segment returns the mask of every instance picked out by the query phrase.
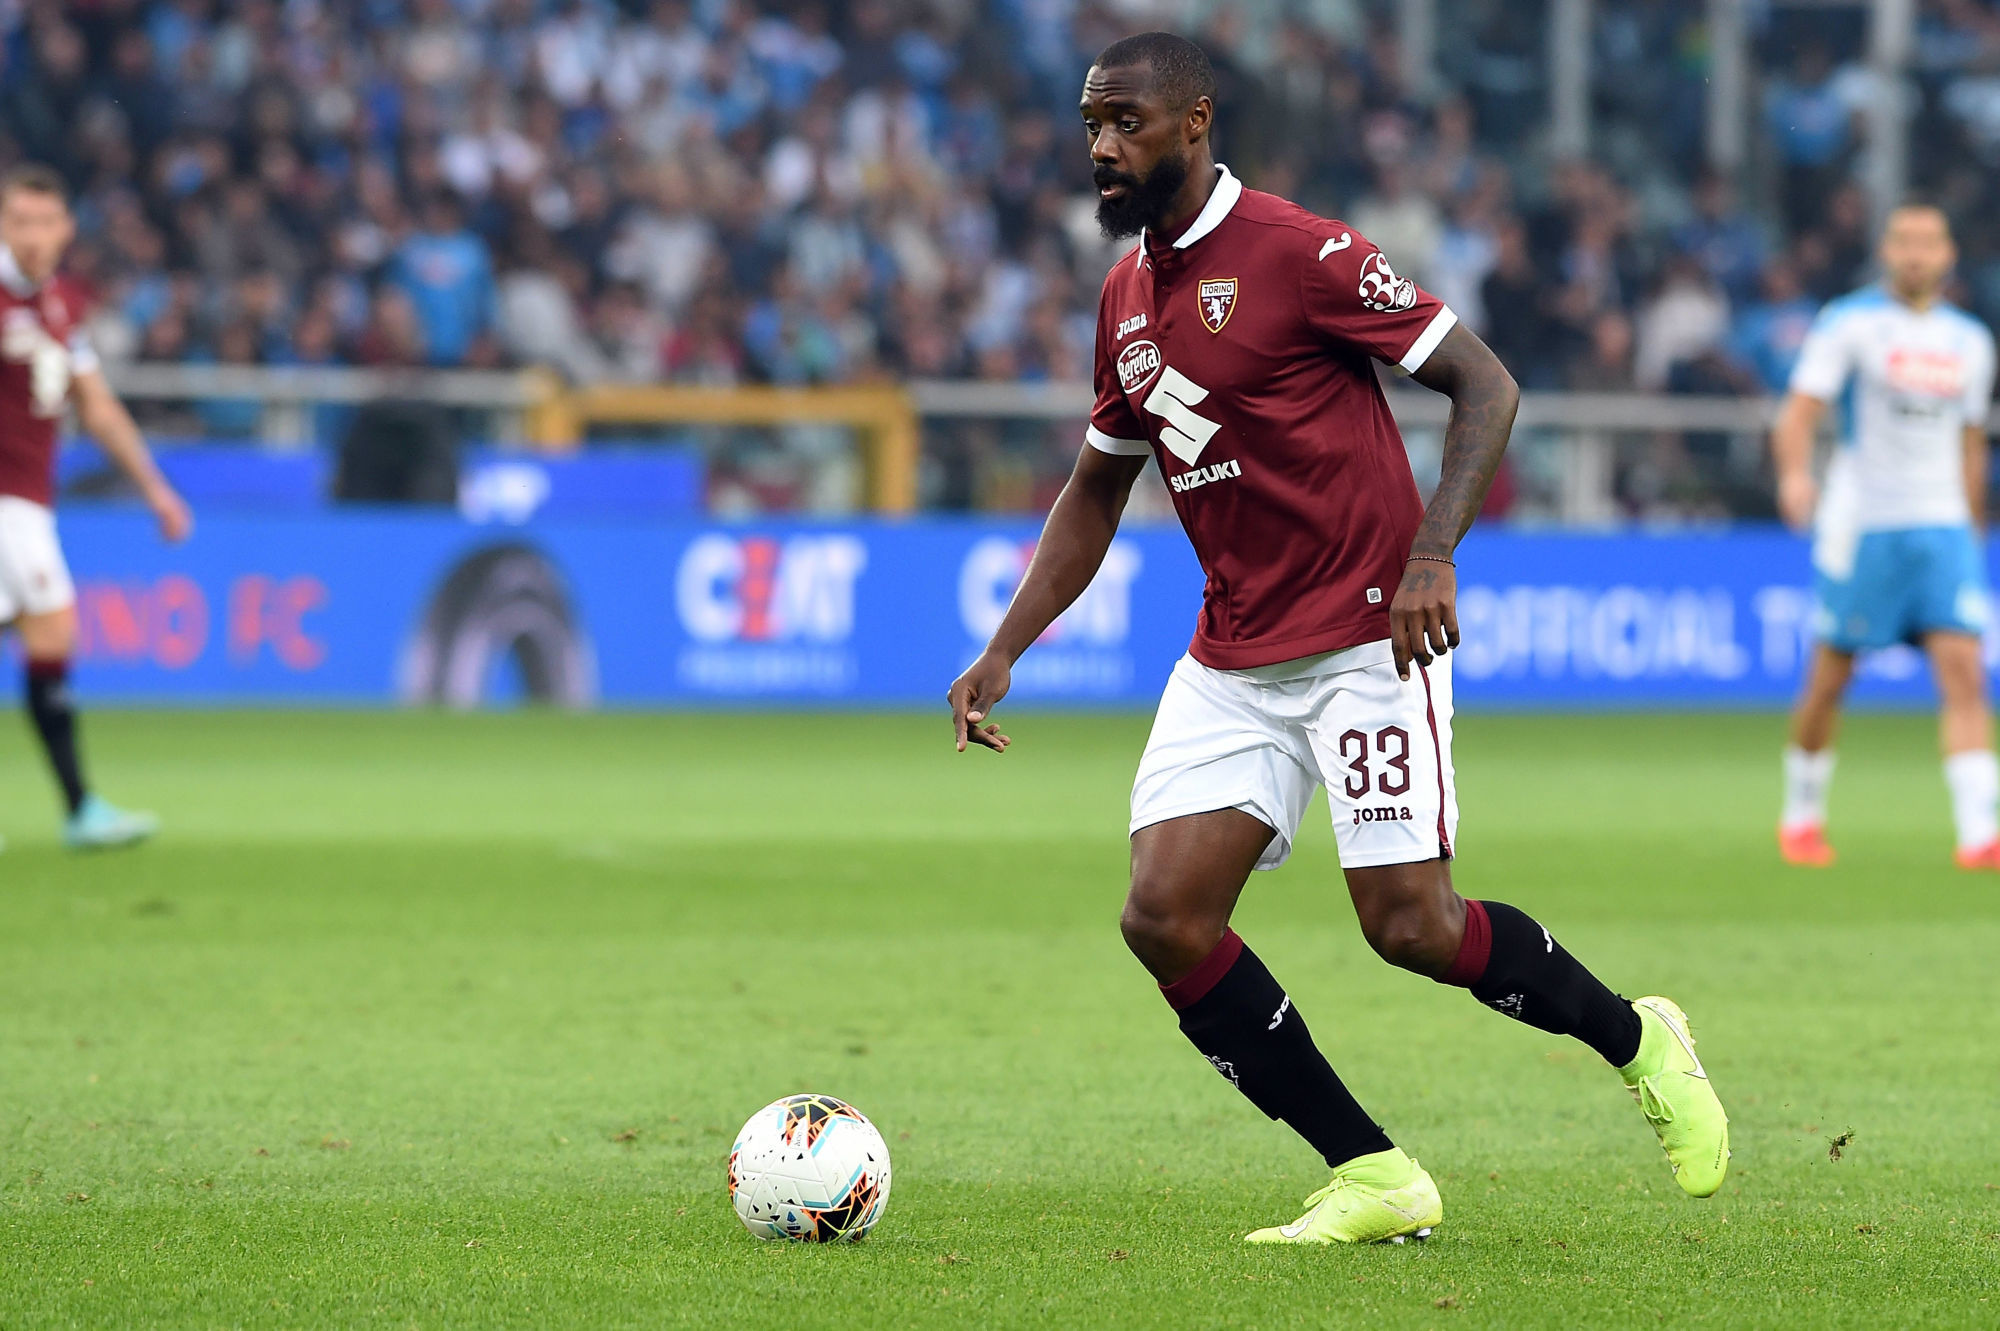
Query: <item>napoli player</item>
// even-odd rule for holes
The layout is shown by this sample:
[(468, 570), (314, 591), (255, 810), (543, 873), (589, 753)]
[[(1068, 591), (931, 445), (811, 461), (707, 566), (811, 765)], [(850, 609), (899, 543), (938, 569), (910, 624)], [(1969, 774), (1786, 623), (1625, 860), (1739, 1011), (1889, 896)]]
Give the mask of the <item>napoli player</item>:
[[(1334, 1171), (1294, 1223), (1253, 1233), (1251, 1241), (1317, 1243), (1393, 1240), (1428, 1233), (1443, 1217), (1435, 1183), (1356, 1102), (1314, 1043), (1296, 1006), (1228, 921), (1251, 872), (1283, 863), (1315, 787), (1328, 790), (1346, 883), (1367, 939), (1388, 962), (1470, 991), (1495, 1011), (1586, 1043), (1617, 1069), (1665, 1148), (1681, 1188), (1698, 1197), (1716, 1192), (1727, 1168), (1727, 1125), (1678, 1007), (1663, 998), (1621, 999), (1518, 908), (1460, 898), (1449, 873), (1458, 817), (1452, 770), (1449, 647), (1456, 645), (1454, 549), (1477, 513), (1508, 439), (1519, 392), (1490, 349), (1352, 228), (1243, 186), (1211, 156), (1213, 74), (1200, 48), (1173, 35), (1149, 32), (1109, 46), (1086, 75), (1081, 108), (1107, 233), (1140, 238), (1107, 276), (1098, 315), (1097, 400), (1073, 476), (1053, 509), (1022, 585), (987, 649), (949, 689), (958, 740), (1005, 752), (1010, 742), (988, 718), (1009, 688), (1011, 666), (1091, 581), (1147, 457), (1156, 458), (1208, 580), (1193, 644), (1168, 681), (1132, 793), (1132, 871), (1121, 929), (1199, 1051), (1260, 1110), (1297, 1130)], [(1375, 361), (1396, 365), (1453, 401), (1440, 483), (1426, 509), (1376, 376)]]
[[(1819, 644), (1793, 717), (1791, 743), (1784, 755), (1785, 795), (1779, 830), (1780, 852), (1790, 862), (1824, 866), (1835, 858), (1824, 832), (1839, 707), (1860, 651), (1908, 641), (1925, 649), (1941, 696), (1940, 737), (1962, 868), (2000, 869), (2000, 764), (1996, 763), (1981, 646), (1989, 612), (1984, 564), (1975, 528), (1984, 518), (1988, 444), (1985, 426), (1996, 364), (1990, 331), (1940, 295), (1957, 257), (1945, 215), (1932, 206), (1912, 204), (1895, 209), (1887, 220), (1880, 248), (1883, 282), (1830, 303), (1821, 313), (1801, 350), (1773, 438), (1782, 515), (1796, 527), (1813, 526)], [(1820, 491), (1810, 472), (1813, 436), (1829, 402), (1842, 403), (1841, 438)]]
[(123, 811), (91, 792), (83, 777), (67, 674), (76, 636), (73, 587), (57, 536), (52, 510), (57, 429), (73, 401), (81, 425), (136, 484), (168, 541), (182, 540), (190, 530), (190, 513), (158, 472), (131, 418), (107, 385), (81, 322), (86, 311), (80, 294), (56, 271), (74, 230), (61, 177), (46, 168), (25, 165), (0, 178), (0, 629), (12, 624), (26, 655), (26, 706), (61, 790), (65, 808), (64, 841), (74, 849), (104, 848), (142, 841), (157, 829), (152, 815)]

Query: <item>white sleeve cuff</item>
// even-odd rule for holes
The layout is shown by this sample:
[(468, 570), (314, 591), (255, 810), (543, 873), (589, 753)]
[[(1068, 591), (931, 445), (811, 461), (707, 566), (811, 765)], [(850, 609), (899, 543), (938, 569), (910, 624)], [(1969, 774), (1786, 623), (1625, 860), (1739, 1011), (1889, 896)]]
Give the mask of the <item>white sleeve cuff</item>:
[(1104, 453), (1125, 456), (1150, 456), (1152, 452), (1151, 444), (1145, 440), (1124, 439), (1108, 435), (1094, 426), (1088, 426), (1086, 433), (1086, 439), (1089, 445)]
[(1442, 340), (1458, 322), (1457, 315), (1448, 307), (1442, 307), (1397, 364), (1406, 373), (1414, 373), (1425, 363)]
[(1811, 398), (1823, 404), (1831, 403), (1840, 397), (1845, 386), (1845, 374), (1836, 377), (1814, 372), (1810, 366), (1805, 373), (1795, 372), (1787, 383), (1786, 393)]
[(94, 374), (101, 371), (102, 363), (91, 339), (85, 330), (80, 328), (72, 331), (67, 343), (70, 354), (70, 366), (72, 374)]

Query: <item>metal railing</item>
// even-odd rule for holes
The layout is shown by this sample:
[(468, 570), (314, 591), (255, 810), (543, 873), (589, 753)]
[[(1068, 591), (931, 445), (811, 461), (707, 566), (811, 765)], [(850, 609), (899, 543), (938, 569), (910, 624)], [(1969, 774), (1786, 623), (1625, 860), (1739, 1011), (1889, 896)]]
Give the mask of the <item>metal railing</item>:
[[(271, 448), (294, 448), (311, 443), (314, 407), (388, 400), (418, 401), (485, 415), (487, 439), (555, 451), (576, 447), (595, 423), (764, 426), (811, 421), (850, 426), (864, 458), (866, 506), (885, 511), (906, 511), (919, 505), (919, 476), (927, 449), (953, 428), (976, 422), (1011, 423), (1047, 437), (1046, 452), (1072, 454), (1093, 400), (1090, 384), (1071, 382), (1036, 383), (918, 380), (901, 385), (807, 388), (598, 385), (572, 389), (548, 371), (385, 370), (349, 367), (262, 367), (145, 363), (112, 367), (111, 382), (129, 401), (158, 403), (251, 402), (259, 408), (258, 440)], [(1600, 523), (1619, 516), (1615, 480), (1621, 448), (1640, 438), (1695, 434), (1726, 438), (1730, 452), (1746, 456), (1760, 449), (1777, 405), (1773, 399), (1632, 394), (1525, 393), (1517, 422), (1515, 455), (1542, 480), (1537, 516), (1568, 523)], [(1450, 410), (1447, 399), (1414, 388), (1397, 388), (1388, 394), (1392, 409), (1407, 435), (1420, 477)]]
[(127, 401), (148, 403), (255, 402), (262, 408), (259, 440), (275, 448), (302, 447), (312, 441), (311, 408), (323, 405), (354, 405), (387, 400), (412, 400), (441, 406), (493, 412), (502, 422), (496, 438), (508, 442), (524, 438), (524, 414), (559, 388), (543, 370), (499, 371), (359, 368), (340, 366), (256, 366), (166, 363), (123, 363), (108, 367), (110, 385)]
[[(1621, 455), (1652, 436), (1721, 436), (1735, 472), (1754, 475), (1777, 404), (1776, 399), (1642, 394), (1530, 392), (1522, 396), (1511, 455), (1535, 485), (1538, 497), (1523, 510), (1535, 518), (1570, 525), (1600, 525), (1618, 520), (1625, 511), (1617, 486)], [(1021, 384), (933, 380), (918, 380), (907, 385), (919, 415), (927, 422), (959, 420), (1036, 421), (1059, 427), (1075, 422), (1078, 436), (1094, 399), (1090, 385), (1077, 383)], [(1447, 421), (1451, 404), (1445, 397), (1416, 388), (1396, 388), (1387, 397), (1409, 444), (1420, 480), (1436, 471), (1437, 438)]]
[[(1777, 407), (1775, 399), (1716, 396), (1685, 396), (1648, 394), (1525, 392), (1516, 425), (1525, 428), (1557, 428), (1595, 431), (1688, 430), (1723, 432), (1766, 430)], [(1086, 383), (1018, 383), (913, 379), (906, 385), (922, 418), (1009, 417), (1081, 421), (1088, 415), (1094, 395)], [(1441, 427), (1448, 417), (1449, 401), (1440, 395), (1417, 389), (1396, 389), (1387, 395), (1400, 425)]]

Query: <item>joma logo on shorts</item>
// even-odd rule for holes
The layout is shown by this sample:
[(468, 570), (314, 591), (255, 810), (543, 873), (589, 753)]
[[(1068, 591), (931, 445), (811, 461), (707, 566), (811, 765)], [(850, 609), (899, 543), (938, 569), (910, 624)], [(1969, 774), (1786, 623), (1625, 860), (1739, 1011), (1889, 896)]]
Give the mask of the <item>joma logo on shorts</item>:
[(1353, 812), (1353, 823), (1357, 825), (1374, 822), (1403, 821), (1412, 821), (1414, 817), (1411, 806), (1375, 806), (1356, 808)]

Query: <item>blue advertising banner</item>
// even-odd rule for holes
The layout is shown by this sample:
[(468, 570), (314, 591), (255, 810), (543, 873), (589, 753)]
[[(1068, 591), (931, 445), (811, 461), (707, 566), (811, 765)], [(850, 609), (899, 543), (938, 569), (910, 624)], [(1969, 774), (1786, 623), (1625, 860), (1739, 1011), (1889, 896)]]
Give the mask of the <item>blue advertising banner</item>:
[[(468, 447), (457, 452), (460, 513), (471, 521), (519, 524), (535, 519), (691, 520), (701, 514), (705, 486), (703, 462), (697, 450), (656, 444), (643, 447), (602, 446), (566, 455)], [(173, 442), (154, 439), (156, 461), (167, 478), (198, 512), (306, 515), (332, 509), (335, 460), (330, 453), (273, 451), (243, 443)], [(125, 488), (107, 457), (90, 441), (69, 441), (57, 455), (57, 486), (62, 494), (121, 492)]]
[[(949, 681), (976, 653), (1003, 613), (1034, 545), (1036, 523), (963, 519), (738, 525), (534, 520), (518, 526), (479, 525), (455, 516), (360, 510), (307, 515), (211, 515), (185, 547), (163, 547), (139, 513), (80, 505), (64, 512), (61, 530), (79, 585), (80, 686), (101, 698), (173, 702), (428, 703), (467, 706), (528, 696), (574, 705), (938, 704)], [(1460, 553), (1462, 647), (1453, 660), (1460, 707), (1771, 706), (1791, 698), (1810, 648), (1811, 599), (1805, 542), (1773, 529), (1698, 535), (1475, 533)], [(1133, 526), (1120, 533), (1094, 585), (1015, 670), (1016, 698), (1070, 704), (1150, 705), (1186, 644), (1200, 599), (1201, 574), (1178, 527)], [(1858, 696), (1878, 702), (1915, 703), (1931, 696), (1920, 658), (1901, 649), (1868, 660)]]

